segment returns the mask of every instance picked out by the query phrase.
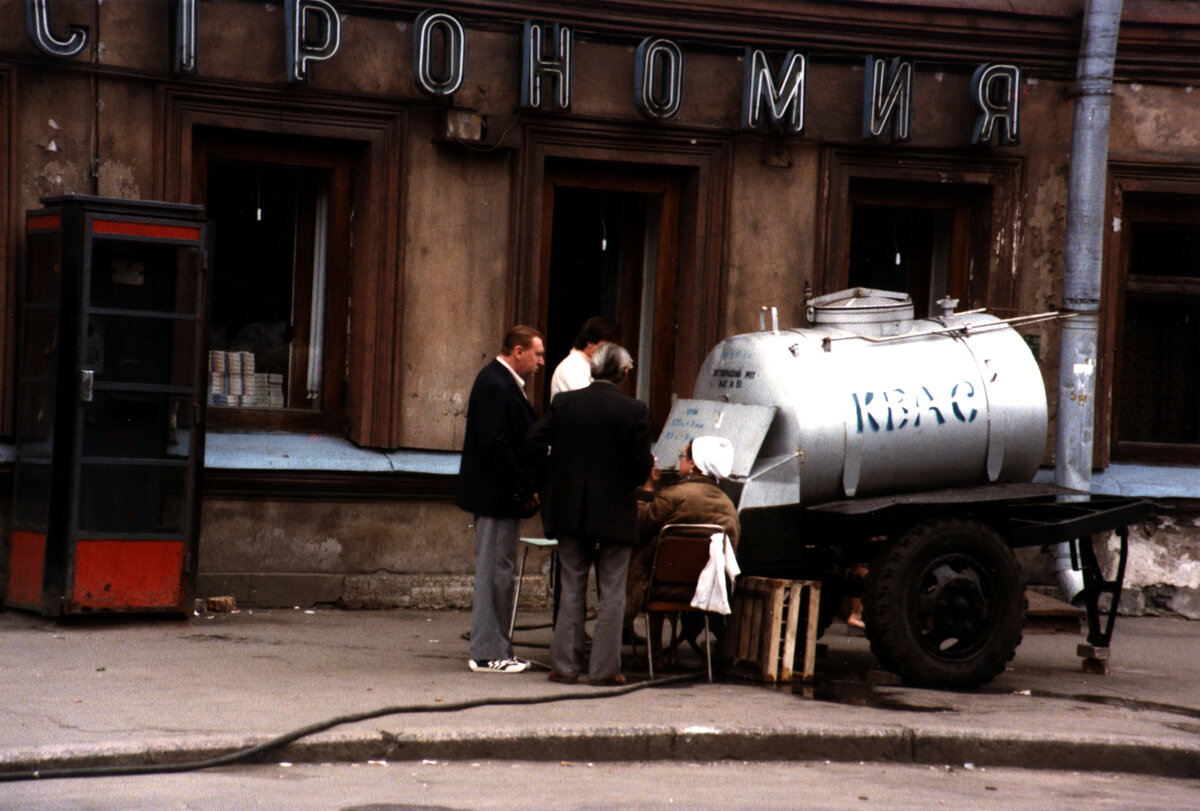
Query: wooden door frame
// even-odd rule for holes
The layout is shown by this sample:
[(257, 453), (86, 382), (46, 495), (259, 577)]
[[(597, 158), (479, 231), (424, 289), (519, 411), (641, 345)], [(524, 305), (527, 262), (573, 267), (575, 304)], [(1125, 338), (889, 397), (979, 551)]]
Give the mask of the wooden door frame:
[[(556, 122), (552, 125), (532, 124), (523, 132), (523, 146), (517, 161), (520, 200), (513, 212), (513, 233), (519, 235), (513, 244), (507, 308), (510, 320), (545, 327), (545, 294), (548, 289), (549, 229), (552, 219), (552, 200), (546, 200), (547, 172), (561, 165), (630, 167), (651, 175), (677, 179), (680, 191), (675, 239), (675, 287), (672, 302), (656, 301), (656, 313), (672, 309), (675, 321), (655, 321), (655, 352), (668, 350), (666, 365), (654, 378), (654, 390), (664, 392), (669, 409), (670, 394), (690, 397), (700, 365), (725, 328), (721, 321), (726, 281), (722, 268), (725, 252), (726, 190), (729, 183), (731, 140), (711, 133), (674, 129), (658, 130), (607, 124)], [(679, 330), (680, 322), (696, 328)]]
[(401, 247), (405, 244), (405, 206), (395, 203), (407, 199), (403, 166), (408, 116), (394, 105), (335, 98), (309, 98), (272, 90), (225, 90), (170, 86), (159, 91), (162, 137), (155, 139), (155, 199), (188, 202), (197, 201), (197, 191), (192, 188), (193, 134), (200, 127), (219, 128), (241, 133), (264, 133), (317, 139), (342, 146), (353, 154), (350, 181), (354, 216), (350, 226), (353, 244), (350, 268), (350, 300), (354, 308), (347, 338), (346, 436), (361, 446), (395, 448), (401, 446), (401, 388), (404, 375), (402, 350), (404, 270)]

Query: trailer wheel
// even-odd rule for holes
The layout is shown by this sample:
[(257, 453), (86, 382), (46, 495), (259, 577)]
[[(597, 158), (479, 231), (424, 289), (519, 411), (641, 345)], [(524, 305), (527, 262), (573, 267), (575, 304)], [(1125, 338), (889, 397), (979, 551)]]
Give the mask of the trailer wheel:
[(1023, 577), (1014, 554), (995, 530), (975, 520), (945, 517), (915, 526), (878, 554), (867, 575), (864, 597), (864, 620), (871, 650), (883, 666), (899, 674), (906, 683), (969, 689), (986, 683), (999, 674), (1014, 655), (1022, 637), (1025, 608)]

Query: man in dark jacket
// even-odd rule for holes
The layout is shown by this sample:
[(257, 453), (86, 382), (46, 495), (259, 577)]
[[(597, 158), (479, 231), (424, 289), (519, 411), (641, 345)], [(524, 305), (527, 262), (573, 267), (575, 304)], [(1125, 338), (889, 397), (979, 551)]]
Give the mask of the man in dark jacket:
[(544, 348), (541, 333), (529, 326), (516, 326), (505, 335), (500, 355), (478, 373), (470, 394), (456, 503), (463, 509), (475, 515), (476, 549), (469, 666), (475, 672), (517, 673), (527, 669), (528, 663), (514, 658), (508, 626), (513, 600), (515, 563), (522, 518), (533, 515), (540, 504), (532, 473), (524, 458), (524, 437), (537, 418), (525, 392), (526, 381), (544, 366)]
[(635, 489), (645, 480), (654, 462), (650, 448), (648, 411), (644, 403), (619, 392), (617, 388), (633, 365), (627, 350), (615, 344), (603, 344), (590, 359), (594, 382), (586, 388), (558, 394), (528, 436), (526, 444), (530, 459), (548, 460), (549, 474), (544, 489), (543, 523), (547, 536), (559, 538), (558, 554), (561, 571), (561, 601), (551, 644), (551, 680), (572, 683), (578, 679), (583, 654), (587, 574), (594, 563), (597, 567), (599, 603), (588, 672), (592, 684), (624, 684), (620, 669), (620, 648), (625, 596), (625, 580), (632, 550), (639, 540)]

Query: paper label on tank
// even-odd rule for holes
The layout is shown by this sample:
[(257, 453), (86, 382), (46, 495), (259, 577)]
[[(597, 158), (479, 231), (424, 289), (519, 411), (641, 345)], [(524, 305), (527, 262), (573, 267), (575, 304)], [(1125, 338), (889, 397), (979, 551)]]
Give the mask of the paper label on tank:
[(741, 388), (745, 382), (755, 379), (757, 373), (753, 370), (747, 370), (718, 367), (713, 370), (712, 376), (716, 381), (716, 388), (720, 389), (729, 388)]

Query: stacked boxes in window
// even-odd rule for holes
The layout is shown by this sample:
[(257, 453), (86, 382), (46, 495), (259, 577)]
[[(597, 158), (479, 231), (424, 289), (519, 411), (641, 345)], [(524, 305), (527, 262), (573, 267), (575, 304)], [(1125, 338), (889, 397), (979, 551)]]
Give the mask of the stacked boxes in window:
[(244, 392), (243, 377), (243, 357), (241, 352), (228, 352), (227, 357), (228, 391), (229, 395), (237, 399), (229, 405), (241, 405)]
[(210, 377), (209, 404), (223, 406), (266, 407), (270, 405), (269, 384), (261, 379), (266, 376), (255, 373), (255, 357), (252, 352), (211, 350), (209, 354)]
[(226, 353), (218, 350), (209, 350), (209, 357), (210, 381), (208, 400), (208, 405), (225, 405), (224, 398), (227, 392), (225, 387), (226, 369)]
[(267, 406), (271, 408), (283, 408), (285, 404), (284, 400), (283, 385), (283, 375), (279, 373), (266, 374), (267, 382), (266, 390), (267, 392)]

